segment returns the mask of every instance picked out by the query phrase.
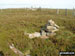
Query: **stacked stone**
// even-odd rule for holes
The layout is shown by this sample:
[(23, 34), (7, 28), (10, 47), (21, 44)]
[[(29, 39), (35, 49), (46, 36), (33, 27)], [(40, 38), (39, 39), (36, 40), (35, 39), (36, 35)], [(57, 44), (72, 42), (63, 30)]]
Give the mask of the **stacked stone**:
[(56, 24), (55, 23), (53, 20), (48, 20), (48, 23), (44, 26), (42, 27), (40, 32), (28, 33), (25, 32), (24, 34), (29, 36), (30, 39), (37, 37), (37, 38), (40, 37), (45, 39), (50, 38), (47, 36), (53, 36), (57, 34), (55, 32), (59, 30), (59, 26)]
[(42, 36), (48, 36), (57, 34), (55, 32), (59, 30), (59, 26), (55, 24), (56, 23), (52, 20), (48, 20), (48, 22), (43, 28), (42, 26), (41, 33)]

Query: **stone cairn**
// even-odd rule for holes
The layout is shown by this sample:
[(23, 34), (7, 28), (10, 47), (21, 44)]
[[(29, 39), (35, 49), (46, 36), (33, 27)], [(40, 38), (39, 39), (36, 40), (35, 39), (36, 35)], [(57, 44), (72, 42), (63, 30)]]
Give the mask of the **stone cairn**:
[(55, 23), (53, 20), (48, 20), (48, 22), (43, 28), (42, 26), (40, 33), (42, 37), (43, 35), (42, 39), (44, 37), (48, 38), (48, 36), (53, 36), (57, 34), (55, 32), (59, 30), (59, 26), (56, 24)]
[(38, 37), (45, 38), (49, 38), (49, 36), (53, 36), (57, 34), (55, 32), (59, 30), (59, 26), (56, 24), (55, 23), (53, 20), (48, 20), (48, 22), (45, 26), (41, 28), (40, 32), (30, 33), (26, 33), (25, 31), (25, 35), (26, 35), (30, 36), (28, 37), (32, 39), (33, 38)]

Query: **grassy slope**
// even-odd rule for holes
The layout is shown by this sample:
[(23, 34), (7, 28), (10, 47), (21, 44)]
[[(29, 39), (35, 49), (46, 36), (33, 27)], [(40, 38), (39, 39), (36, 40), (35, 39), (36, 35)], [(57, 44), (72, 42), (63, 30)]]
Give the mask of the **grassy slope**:
[[(55, 52), (60, 50), (65, 50), (66, 47), (63, 47), (64, 46), (73, 44), (72, 45), (75, 44), (74, 41), (75, 34), (74, 34), (75, 33), (75, 17), (74, 16), (72, 16), (71, 10), (68, 10), (68, 16), (66, 16), (64, 15), (64, 10), (60, 10), (60, 15), (56, 15), (56, 10), (49, 10), (48, 9), (46, 10), (44, 9), (42, 11), (31, 11), (31, 10), (25, 10), (25, 9), (12, 9), (12, 10), (8, 9), (2, 11), (2, 12), (0, 12), (0, 50), (2, 50), (4, 52), (5, 55), (8, 54), (8, 56), (11, 56), (12, 55), (12, 56), (16, 56), (16, 54), (14, 54), (12, 50), (9, 49), (9, 47), (8, 47), (8, 42), (10, 42), (10, 43), (13, 42), (17, 48), (21, 50), (22, 52), (26, 52), (26, 50), (32, 49), (31, 51), (31, 54), (34, 56), (36, 55), (41, 56), (43, 55), (43, 56), (45, 55), (48, 56), (47, 53), (44, 53), (45, 51), (51, 51), (55, 49), (56, 51)], [(26, 31), (26, 32), (35, 32), (35, 31), (40, 31), (41, 26), (43, 26), (47, 22), (47, 20), (49, 20), (49, 19), (53, 19), (58, 25), (61, 26), (61, 28), (60, 31), (57, 33), (58, 35), (53, 38), (51, 38), (47, 40), (41, 40), (41, 39), (33, 39), (33, 40), (30, 40), (30, 39), (26, 38), (27, 36), (24, 36), (24, 34), (23, 33)], [(68, 40), (70, 42), (69, 40), (71, 40), (72, 39), (72, 41), (71, 41), (72, 43), (67, 43)], [(62, 44), (62, 47), (60, 43), (62, 40), (64, 44)], [(40, 47), (45, 48), (45, 50), (42, 49), (40, 50)], [(50, 47), (50, 45), (54, 46), (52, 48), (49, 48)], [(55, 43), (54, 41), (56, 41), (56, 45), (54, 45)], [(56, 48), (55, 47), (59, 47), (59, 49)], [(44, 52), (41, 54), (39, 52)], [(33, 49), (35, 47), (36, 47), (35, 50)], [(52, 43), (50, 45), (47, 44)], [(42, 45), (42, 46), (38, 46), (38, 45)], [(66, 43), (64, 43), (65, 41)], [(45, 46), (46, 44), (47, 46)], [(68, 39), (71, 38), (71, 39)], [(44, 44), (44, 47), (43, 47)], [(52, 54), (53, 54), (53, 51)], [(57, 37), (55, 38), (55, 37)], [(67, 38), (65, 39), (65, 38)], [(29, 44), (27, 45), (27, 44)], [(30, 46), (28, 47), (28, 46)], [(33, 46), (33, 48), (32, 47)], [(47, 50), (47, 49), (49, 49)], [(51, 50), (51, 49), (53, 49)], [(75, 47), (75, 46), (74, 46)], [(68, 49), (69, 50), (69, 49)], [(32, 51), (33, 50), (33, 51)], [(39, 50), (40, 50), (40, 51)], [(41, 51), (42, 50), (42, 51)], [(43, 54), (44, 53), (44, 54)]]

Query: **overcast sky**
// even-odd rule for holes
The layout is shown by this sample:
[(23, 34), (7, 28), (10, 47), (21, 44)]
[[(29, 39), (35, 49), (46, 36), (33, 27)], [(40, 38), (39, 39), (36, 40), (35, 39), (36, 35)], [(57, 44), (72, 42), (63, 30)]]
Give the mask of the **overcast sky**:
[(32, 7), (30, 6), (35, 7), (49, 8), (62, 8), (73, 9), (71, 8), (75, 7), (75, 0), (0, 0), (0, 8), (19, 8)]

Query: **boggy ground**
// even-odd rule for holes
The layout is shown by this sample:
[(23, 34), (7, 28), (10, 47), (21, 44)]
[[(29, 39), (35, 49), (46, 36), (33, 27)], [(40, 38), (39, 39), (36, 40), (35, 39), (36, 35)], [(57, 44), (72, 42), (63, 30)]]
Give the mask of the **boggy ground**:
[[(13, 43), (17, 49), (18, 49), (24, 53), (24, 54), (28, 54), (27, 53), (32, 55), (33, 56), (58, 56), (60, 50), (61, 51), (75, 51), (75, 17), (73, 16), (72, 15), (72, 10), (68, 10), (68, 14), (69, 15), (65, 16), (65, 12), (64, 10), (60, 10), (60, 14), (58, 15), (56, 14), (56, 10), (52, 9), (44, 9), (40, 10), (40, 9), (34, 11), (30, 10), (22, 9), (5, 9), (1, 11), (0, 12), (0, 51), (2, 51), (3, 52), (5, 56), (19, 56), (15, 54), (9, 47), (8, 43)], [(29, 36), (25, 36), (24, 33), (25, 32), (33, 33), (34, 32), (39, 32), (42, 26), (44, 26), (49, 19), (50, 19), (54, 20), (56, 24), (60, 26), (60, 30), (58, 31), (56, 36), (52, 36), (52, 38), (50, 35), (50, 38), (45, 40), (46, 39), (36, 38), (32, 39), (32, 40), (27, 37)]]

